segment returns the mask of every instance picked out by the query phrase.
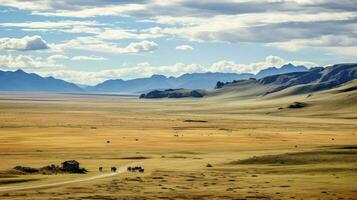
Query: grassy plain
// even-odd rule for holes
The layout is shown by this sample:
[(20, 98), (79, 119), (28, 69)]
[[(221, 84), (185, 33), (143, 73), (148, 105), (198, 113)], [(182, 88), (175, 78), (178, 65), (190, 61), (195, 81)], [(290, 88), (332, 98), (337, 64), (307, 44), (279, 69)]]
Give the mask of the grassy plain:
[[(0, 191), (0, 199), (143, 199), (357, 199), (357, 103), (357, 91), (340, 93), (336, 90), (311, 95), (285, 95), (237, 99), (234, 95), (213, 96), (201, 99), (170, 99), (152, 100), (113, 96), (63, 94), (35, 94), (1, 93), (0, 98), (0, 187), (24, 186), (57, 182), (92, 176), (108, 172), (111, 166), (123, 166), (134, 163), (145, 167), (145, 173), (123, 173), (115, 176), (83, 182), (28, 190), (8, 191)], [(39, 167), (50, 164), (57, 164), (70, 159), (78, 160), (90, 172), (85, 175), (62, 174), (54, 175), (16, 175), (10, 170), (17, 165)], [(287, 109), (288, 105), (295, 101), (308, 102), (308, 107), (300, 109)], [(104, 172), (98, 172), (98, 166), (104, 166)]]

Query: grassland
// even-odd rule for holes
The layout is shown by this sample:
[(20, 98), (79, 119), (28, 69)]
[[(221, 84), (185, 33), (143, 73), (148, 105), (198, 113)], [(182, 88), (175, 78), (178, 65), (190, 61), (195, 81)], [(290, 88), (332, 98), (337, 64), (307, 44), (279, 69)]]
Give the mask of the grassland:
[[(0, 187), (27, 186), (66, 181), (108, 173), (111, 166), (140, 165), (145, 166), (145, 173), (124, 173), (109, 177), (52, 187), (0, 192), (0, 199), (176, 199), (356, 199), (357, 195), (357, 115), (357, 91), (342, 92), (338, 89), (311, 95), (288, 95), (283, 93), (264, 97), (251, 97), (242, 90), (240, 94), (233, 90), (223, 95), (216, 94), (200, 99), (167, 99), (153, 100), (114, 96), (62, 94), (30, 94), (4, 93), (0, 95)], [(78, 160), (90, 172), (84, 175), (69, 174), (47, 175), (23, 175), (15, 173), (10, 169), (18, 165), (39, 167), (50, 164), (57, 164), (70, 159)], [(289, 105), (295, 101), (307, 103), (307, 107), (299, 109), (288, 109)], [(99, 166), (104, 167), (104, 172), (97, 171)]]

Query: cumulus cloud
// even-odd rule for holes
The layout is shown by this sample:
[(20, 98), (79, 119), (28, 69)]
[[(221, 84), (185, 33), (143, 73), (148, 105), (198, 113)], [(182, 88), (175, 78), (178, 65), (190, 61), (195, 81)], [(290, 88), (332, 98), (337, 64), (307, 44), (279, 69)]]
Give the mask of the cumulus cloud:
[(178, 45), (180, 46), (176, 46), (176, 50), (190, 51), (194, 49), (192, 46), (188, 45)]
[(22, 38), (0, 38), (0, 49), (9, 50), (27, 51), (36, 50), (45, 50), (50, 48), (47, 42), (41, 38), (41, 36), (36, 35), (34, 36), (26, 36)]
[(152, 41), (148, 41), (144, 40), (145, 41), (137, 42), (133, 42), (128, 45), (128, 46), (123, 49), (123, 52), (131, 53), (146, 52), (152, 51), (158, 48), (158, 44)]

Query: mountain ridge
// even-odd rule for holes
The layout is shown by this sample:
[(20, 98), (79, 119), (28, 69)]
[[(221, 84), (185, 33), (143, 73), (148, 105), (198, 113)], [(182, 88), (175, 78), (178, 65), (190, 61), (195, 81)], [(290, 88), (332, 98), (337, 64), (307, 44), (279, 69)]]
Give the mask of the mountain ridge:
[(262, 70), (256, 74), (248, 73), (243, 73), (239, 74), (235, 73), (213, 72), (197, 73), (187, 73), (177, 77), (167, 77), (163, 75), (155, 74), (149, 77), (140, 78), (128, 80), (118, 79), (110, 79), (98, 84), (94, 86), (85, 86), (78, 84), (78, 85), (59, 79), (52, 77), (42, 77), (35, 73), (28, 73), (20, 69), (15, 71), (0, 71), (0, 91), (27, 91), (32, 92), (36, 91), (43, 92), (64, 92), (115, 93), (129, 93), (138, 94), (160, 89), (182, 88), (189, 89), (210, 89), (214, 87), (218, 81), (227, 82), (235, 80), (242, 80), (285, 72), (307, 71), (307, 68), (302, 66), (295, 66), (291, 64), (287, 64), (280, 67), (281, 68), (272, 67)]
[[(342, 64), (337, 64), (325, 67), (316, 67), (304, 72), (295, 72), (276, 75), (269, 76), (256, 80), (248, 80), (228, 82), (224, 84), (220, 83), (218, 88), (210, 95), (217, 96), (229, 93), (234, 96), (238, 96), (242, 97), (243, 94), (249, 94), (252, 96), (265, 96), (285, 92), (285, 95), (287, 95), (286, 89), (289, 89), (288, 94), (292, 95), (295, 94), (308, 94), (324, 90), (333, 89), (346, 83), (357, 79), (357, 63), (346, 63)], [(255, 93), (251, 91), (256, 91)]]
[(159, 75), (155, 74), (150, 77), (133, 79), (125, 81), (121, 79), (108, 80), (98, 84), (95, 86), (87, 87), (88, 91), (97, 92), (116, 92), (139, 93), (148, 92), (152, 90), (162, 90), (175, 88), (196, 89), (210, 89), (214, 87), (218, 81), (225, 82), (236, 80), (243, 80), (251, 78), (263, 77), (265, 76), (289, 72), (307, 71), (308, 69), (303, 66), (295, 66), (289, 63), (280, 67), (281, 68), (272, 67), (262, 70), (256, 74), (248, 73), (239, 73), (241, 74), (233, 73), (216, 72), (194, 73), (187, 73), (182, 75), (178, 77), (167, 77), (163, 75)]
[(0, 71), (0, 91), (16, 91), (39, 92), (81, 92), (84, 91), (75, 84), (67, 82), (63, 80), (52, 77), (42, 77), (35, 73), (27, 73), (20, 69), (13, 72), (11, 71)]

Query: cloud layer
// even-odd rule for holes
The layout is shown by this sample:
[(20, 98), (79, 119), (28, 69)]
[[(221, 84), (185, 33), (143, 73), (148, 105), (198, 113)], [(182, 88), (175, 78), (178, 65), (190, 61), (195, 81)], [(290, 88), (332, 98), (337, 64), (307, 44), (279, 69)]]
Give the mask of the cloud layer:
[[(82, 33), (93, 34), (95, 38), (103, 40), (123, 40), (127, 39), (146, 40), (163, 37), (176, 37), (199, 42), (226, 42), (233, 43), (248, 42), (261, 43), (268, 46), (290, 51), (296, 51), (308, 47), (319, 48), (343, 54), (342, 48), (357, 48), (357, 5), (355, 0), (281, 0), (277, 1), (267, 0), (209, 0), (205, 1), (187, 0), (173, 0), (169, 1), (151, 0), (118, 1), (106, 0), (102, 1), (64, 0), (59, 1), (53, 0), (0, 0), (1, 5), (31, 11), (32, 15), (68, 17), (80, 19), (101, 16), (113, 16), (132, 17), (138, 21), (153, 22), (157, 25), (143, 31), (137, 30), (116, 28), (104, 25), (92, 20), (80, 21), (70, 20), (21, 23), (0, 23), (1, 27), (21, 27), (25, 30), (38, 30), (49, 31), (55, 29), (59, 31), (71, 33)], [(102, 46), (98, 49), (111, 49), (117, 52), (128, 52), (124, 49), (115, 49), (115, 47)], [(9, 50), (14, 46), (11, 42), (6, 46)]]

